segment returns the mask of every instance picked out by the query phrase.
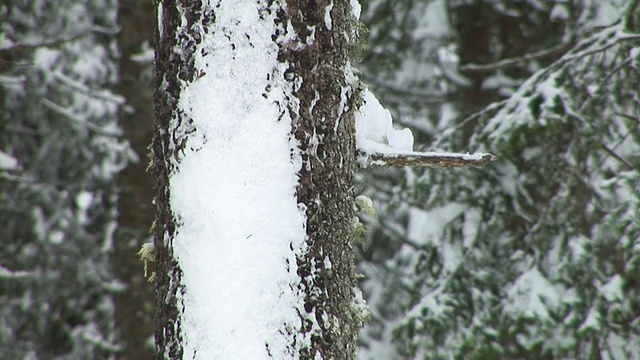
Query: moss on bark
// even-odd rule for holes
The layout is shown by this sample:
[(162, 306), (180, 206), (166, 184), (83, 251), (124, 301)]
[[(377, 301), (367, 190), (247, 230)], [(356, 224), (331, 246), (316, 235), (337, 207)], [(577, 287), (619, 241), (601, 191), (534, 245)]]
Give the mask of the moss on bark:
[[(353, 201), (353, 176), (356, 166), (354, 116), (355, 104), (360, 95), (354, 91), (346, 76), (349, 52), (354, 46), (352, 26), (355, 21), (351, 14), (349, 1), (291, 1), (287, 2), (286, 19), (290, 21), (297, 35), (297, 43), (282, 48), (279, 58), (289, 64), (288, 76), (292, 76), (301, 85), (294, 94), (299, 102), (298, 111), (292, 112), (293, 133), (300, 144), (303, 162), (297, 194), (298, 200), (305, 205), (307, 220), (307, 252), (298, 258), (298, 275), (302, 278), (301, 287), (305, 297), (302, 332), (311, 332), (311, 347), (303, 350), (301, 358), (312, 359), (319, 355), (324, 359), (355, 359), (357, 335), (362, 325), (359, 312), (354, 308), (354, 290), (356, 286), (354, 258), (352, 246), (354, 234), (351, 227), (351, 220), (354, 216)], [(329, 5), (331, 8), (331, 25), (325, 22)], [(317, 323), (320, 328), (313, 328), (312, 323)]]

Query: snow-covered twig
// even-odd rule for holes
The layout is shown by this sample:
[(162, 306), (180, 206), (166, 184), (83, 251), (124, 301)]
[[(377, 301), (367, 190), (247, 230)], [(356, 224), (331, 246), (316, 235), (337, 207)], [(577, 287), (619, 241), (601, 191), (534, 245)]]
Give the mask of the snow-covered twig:
[(71, 42), (91, 34), (102, 34), (113, 35), (117, 34), (120, 30), (116, 28), (111, 28), (99, 26), (93, 26), (88, 28), (80, 30), (73, 34), (58, 38), (34, 40), (26, 42), (22, 42), (5, 44), (4, 47), (0, 48), (0, 52), (4, 52), (15, 51), (23, 49), (31, 49), (43, 47), (57, 47), (64, 43)]
[(47, 98), (43, 98), (42, 103), (44, 106), (57, 113), (62, 115), (68, 119), (80, 124), (86, 128), (95, 132), (101, 135), (108, 136), (117, 137), (121, 135), (116, 132), (112, 132), (104, 130), (103, 128), (95, 124), (76, 115), (70, 110), (52, 101)]
[(369, 154), (361, 153), (361, 161), (358, 162), (364, 166), (370, 165), (387, 166), (403, 166), (443, 168), (464, 167), (472, 166), (475, 167), (483, 167), (498, 158), (494, 155), (489, 153), (477, 154), (445, 153), (425, 152), (426, 153), (413, 152), (404, 154), (402, 153), (375, 153)]
[(26, 271), (14, 271), (9, 269), (2, 266), (0, 266), (0, 279), (2, 278), (6, 279), (11, 278), (21, 278), (32, 277), (36, 276), (36, 272)]

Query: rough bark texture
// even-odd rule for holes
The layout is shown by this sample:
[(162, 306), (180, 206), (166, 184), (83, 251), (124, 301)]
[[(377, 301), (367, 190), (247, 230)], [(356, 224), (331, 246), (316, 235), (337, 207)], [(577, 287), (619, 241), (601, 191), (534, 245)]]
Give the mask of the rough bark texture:
[(485, 154), (479, 159), (470, 159), (457, 156), (435, 155), (398, 155), (376, 154), (372, 154), (365, 157), (371, 165), (386, 166), (405, 166), (442, 168), (465, 167), (469, 166), (478, 167), (483, 167), (490, 163), (498, 158), (491, 154)]
[(137, 163), (129, 165), (118, 178), (121, 195), (119, 199), (119, 228), (116, 234), (115, 250), (112, 259), (115, 276), (129, 285), (127, 291), (114, 296), (115, 302), (116, 327), (119, 343), (123, 345), (122, 357), (126, 359), (147, 360), (154, 358), (154, 352), (149, 348), (148, 339), (153, 332), (154, 298), (153, 285), (144, 278), (141, 262), (136, 254), (142, 242), (149, 237), (149, 228), (152, 224), (154, 215), (151, 202), (153, 195), (153, 177), (145, 171), (147, 164), (147, 148), (152, 138), (153, 108), (153, 91), (147, 74), (150, 64), (142, 64), (132, 60), (131, 56), (140, 52), (142, 44), (147, 40), (151, 44), (154, 19), (152, 2), (145, 0), (121, 0), (119, 6), (118, 21), (122, 30), (118, 36), (118, 45), (121, 52), (120, 65), (120, 79), (117, 91), (126, 98), (127, 107), (131, 107), (133, 111), (123, 108), (120, 113), (120, 123), (130, 144), (141, 160)]
[[(306, 206), (308, 252), (298, 259), (298, 273), (302, 280), (301, 287), (306, 295), (304, 308), (307, 312), (301, 318), (314, 318), (320, 329), (313, 329), (310, 321), (303, 322), (303, 332), (311, 332), (312, 348), (304, 349), (301, 359), (313, 359), (319, 356), (324, 359), (351, 359), (355, 357), (357, 335), (362, 325), (360, 316), (353, 306), (354, 291), (356, 287), (354, 257), (352, 247), (353, 231), (350, 220), (354, 217), (353, 202), (353, 176), (355, 169), (355, 134), (353, 113), (359, 94), (353, 93), (345, 78), (348, 50), (354, 46), (351, 27), (355, 23), (350, 13), (349, 1), (297, 1), (289, 0), (287, 4), (286, 16), (296, 31), (298, 44), (282, 48), (280, 59), (290, 64), (289, 72), (301, 85), (295, 94), (300, 103), (298, 113), (292, 112), (293, 132), (300, 143), (303, 161), (297, 193), (298, 201)], [(330, 3), (334, 4), (331, 11), (332, 24), (325, 24), (325, 14)], [(325, 267), (325, 258), (330, 261), (332, 267)], [(310, 35), (316, 39), (307, 45)], [(344, 95), (347, 104), (341, 104)]]
[[(202, 8), (201, 1), (181, 0), (183, 1), (160, 1), (156, 9), (162, 13), (155, 18), (162, 18), (161, 27), (156, 21), (155, 42), (155, 132), (152, 144), (153, 156), (153, 163), (150, 168), (156, 178), (156, 223), (154, 237), (156, 260), (155, 280), (156, 286), (156, 328), (155, 337), (158, 359), (181, 359), (183, 351), (181, 340), (181, 306), (178, 302), (178, 292), (182, 290), (181, 283), (182, 272), (174, 258), (172, 242), (175, 234), (176, 224), (169, 205), (169, 176), (178, 158), (179, 151), (183, 145), (186, 131), (189, 127), (189, 120), (176, 109), (181, 89), (180, 81), (192, 81), (195, 75), (193, 59), (196, 44), (201, 41), (198, 31), (188, 31), (193, 28), (197, 28)], [(187, 25), (182, 27), (182, 14), (186, 17)], [(177, 124), (171, 124), (171, 119), (177, 119)]]

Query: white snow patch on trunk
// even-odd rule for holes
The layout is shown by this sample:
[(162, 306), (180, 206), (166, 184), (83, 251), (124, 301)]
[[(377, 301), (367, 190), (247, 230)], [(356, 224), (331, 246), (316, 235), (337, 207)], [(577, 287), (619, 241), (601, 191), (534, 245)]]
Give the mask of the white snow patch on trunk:
[(361, 12), (361, 6), (358, 0), (350, 0), (350, 3), (353, 17), (357, 20), (361, 19), (360, 18)]
[(159, 39), (162, 39), (163, 31), (163, 3), (159, 1), (157, 4), (157, 26)]
[[(295, 308), (303, 302), (295, 290), (298, 280), (294, 251), (300, 251), (305, 243), (305, 215), (298, 206), (295, 192), (300, 165), (296, 143), (290, 136), (291, 120), (274, 101), (284, 102), (288, 86), (281, 78), (285, 66), (277, 61), (278, 46), (270, 39), (275, 30), (273, 15), (263, 12), (261, 20), (259, 6), (254, 3), (227, 1), (215, 9), (216, 21), (196, 51), (196, 68), (202, 76), (183, 88), (179, 106), (194, 122), (196, 132), (189, 137), (182, 158), (170, 180), (171, 206), (178, 222), (174, 243), (174, 253), (183, 272), (182, 281), (186, 290), (182, 298), (184, 305), (182, 320), (185, 359), (264, 359), (270, 355), (276, 359), (292, 358), (288, 349), (292, 342), (283, 334), (288, 327), (296, 334), (301, 322)], [(272, 88), (265, 98), (267, 85)], [(299, 338), (296, 347), (303, 345)]]
[(332, 29), (332, 23), (331, 12), (333, 8), (333, 3), (330, 3), (325, 9), (325, 25), (327, 29), (327, 30), (331, 31)]

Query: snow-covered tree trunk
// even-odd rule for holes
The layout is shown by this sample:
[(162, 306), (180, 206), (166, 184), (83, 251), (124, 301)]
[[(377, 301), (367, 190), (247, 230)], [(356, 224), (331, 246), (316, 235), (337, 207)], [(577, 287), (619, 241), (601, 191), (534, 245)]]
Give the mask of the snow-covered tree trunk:
[(349, 63), (348, 52), (357, 47), (352, 26), (356, 20), (349, 1), (185, 1), (159, 1), (156, 47), (156, 131), (153, 143), (157, 215), (155, 231), (157, 311), (156, 343), (161, 357), (211, 359), (309, 358), (344, 359), (355, 358), (356, 338), (363, 317), (356, 285), (352, 248), (354, 211), (352, 182), (355, 164), (354, 110), (360, 97)]

